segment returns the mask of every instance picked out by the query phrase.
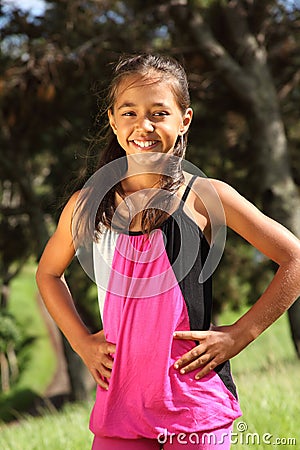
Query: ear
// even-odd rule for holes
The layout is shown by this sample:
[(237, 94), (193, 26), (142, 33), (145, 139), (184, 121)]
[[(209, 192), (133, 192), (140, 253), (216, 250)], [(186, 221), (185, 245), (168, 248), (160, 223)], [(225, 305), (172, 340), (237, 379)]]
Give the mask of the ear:
[(112, 110), (110, 109), (108, 109), (108, 116), (110, 125), (114, 133), (117, 134), (117, 129), (114, 116)]
[(192, 120), (193, 115), (193, 111), (192, 108), (188, 108), (184, 114), (183, 117), (182, 124), (180, 128), (180, 134), (185, 134), (188, 130)]

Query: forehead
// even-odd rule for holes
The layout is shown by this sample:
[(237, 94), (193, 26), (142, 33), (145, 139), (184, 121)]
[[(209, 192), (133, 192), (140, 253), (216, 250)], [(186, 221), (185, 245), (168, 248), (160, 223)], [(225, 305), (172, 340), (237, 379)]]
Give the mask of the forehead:
[(174, 81), (171, 76), (164, 80), (163, 74), (155, 73), (153, 74), (144, 76), (140, 75), (131, 75), (120, 81), (120, 82), (116, 88), (115, 95), (115, 104), (134, 98), (137, 99), (154, 100), (162, 102), (165, 101), (171, 102), (177, 104), (174, 91)]

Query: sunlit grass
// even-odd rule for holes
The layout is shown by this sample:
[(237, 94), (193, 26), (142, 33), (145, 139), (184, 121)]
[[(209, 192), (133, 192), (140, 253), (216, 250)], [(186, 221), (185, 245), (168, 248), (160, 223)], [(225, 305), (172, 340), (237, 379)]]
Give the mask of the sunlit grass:
[[(236, 433), (239, 422), (244, 422), (247, 428), (245, 432), (237, 434), (236, 439), (239, 443), (232, 446), (236, 450), (241, 450), (247, 448), (254, 450), (268, 448), (300, 448), (300, 406), (299, 402), (300, 380), (300, 361), (296, 358), (289, 330), (287, 315), (284, 315), (241, 353), (232, 360), (232, 369), (238, 389), (243, 416), (236, 421), (235, 428)], [(228, 311), (222, 316), (222, 322), (228, 324), (233, 322), (241, 313)], [(296, 439), (296, 445), (283, 445), (276, 444), (275, 438), (283, 438), (282, 443), (285, 439), (292, 438)], [(251, 439), (255, 439), (252, 433), (257, 433), (260, 444), (252, 444)], [(269, 438), (271, 443), (263, 442), (264, 437), (268, 439), (267, 433), (273, 436)], [(248, 432), (249, 443), (246, 442)]]
[(91, 404), (81, 404), (77, 405), (69, 405), (64, 408), (63, 412), (59, 413), (52, 413), (48, 412), (45, 416), (36, 418), (30, 417), (16, 425), (6, 425), (0, 428), (0, 450), (88, 450), (91, 448), (92, 436), (88, 428), (89, 415), (91, 407)]

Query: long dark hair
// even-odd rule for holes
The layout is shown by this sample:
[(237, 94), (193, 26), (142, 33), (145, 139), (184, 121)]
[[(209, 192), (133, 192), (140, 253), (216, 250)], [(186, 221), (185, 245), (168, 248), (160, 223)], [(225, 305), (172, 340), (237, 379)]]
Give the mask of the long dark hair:
[[(112, 80), (108, 90), (106, 112), (113, 111), (118, 88), (123, 80), (129, 76), (138, 75), (146, 79), (154, 75), (157, 81), (163, 80), (168, 82), (173, 92), (176, 101), (183, 115), (190, 105), (190, 100), (187, 77), (185, 71), (178, 61), (168, 56), (146, 54), (121, 57), (114, 68)], [(102, 225), (111, 228), (113, 217), (116, 211), (115, 194), (118, 193), (124, 200), (125, 194), (120, 181), (125, 178), (127, 168), (126, 164), (122, 164), (118, 166), (119, 172), (116, 176), (116, 183), (104, 196), (98, 205), (95, 218), (83, 219), (90, 235), (96, 231), (101, 232)], [(184, 179), (181, 165), (181, 161), (185, 153), (187, 142), (187, 134), (178, 137), (173, 150), (173, 163), (171, 175), (160, 175), (159, 189), (165, 191), (165, 202), (176, 193)], [(115, 134), (107, 123), (104, 139), (106, 143), (99, 160), (96, 170), (100, 169), (109, 163), (126, 156), (125, 151), (120, 145)], [(149, 233), (165, 220), (167, 214), (162, 210), (150, 205), (142, 211), (142, 231)], [(75, 209), (75, 215), (90, 213), (92, 203), (88, 201), (88, 196), (95, 194), (95, 187), (89, 187), (85, 195), (81, 195), (80, 207)]]

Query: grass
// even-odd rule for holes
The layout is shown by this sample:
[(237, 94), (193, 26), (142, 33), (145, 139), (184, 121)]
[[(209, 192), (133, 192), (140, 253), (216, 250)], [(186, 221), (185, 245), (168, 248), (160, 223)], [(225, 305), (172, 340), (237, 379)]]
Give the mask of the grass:
[(77, 405), (69, 405), (65, 407), (63, 413), (49, 413), (42, 417), (35, 418), (30, 417), (16, 425), (6, 425), (0, 429), (0, 446), (1, 450), (75, 450), (87, 450), (91, 448), (92, 436), (88, 429), (88, 422), (91, 405), (87, 404), (79, 404)]
[[(300, 444), (300, 406), (299, 402), (300, 380), (299, 374), (300, 370), (300, 361), (296, 359), (294, 350), (290, 336), (287, 315), (284, 315), (254, 342), (240, 354), (232, 360), (232, 369), (238, 389), (243, 416), (236, 421), (235, 427), (237, 444), (232, 446), (234, 450), (241, 450), (248, 447), (252, 450), (272, 448), (297, 449)], [(278, 437), (283, 444), (285, 439), (292, 438), (296, 439), (297, 445), (280, 445), (275, 442)], [(223, 323), (231, 323), (236, 315), (229, 311), (223, 315)], [(271, 444), (263, 442), (263, 435), (267, 440), (266, 434), (272, 435), (270, 439)], [(238, 428), (248, 428), (245, 432), (238, 433)], [(257, 433), (259, 437), (254, 437), (253, 433)]]
[(22, 372), (18, 381), (7, 394), (0, 394), (0, 419), (5, 420), (19, 416), (20, 412), (25, 411), (29, 408), (36, 397), (42, 396), (54, 374), (56, 365), (56, 358), (48, 336), (47, 330), (41, 314), (37, 300), (37, 290), (34, 279), (35, 268), (35, 264), (29, 264), (24, 267), (21, 273), (11, 284), (11, 293), (9, 303), (9, 311), (14, 315), (26, 334), (34, 339), (32, 344), (27, 346), (23, 354), (26, 366)]

